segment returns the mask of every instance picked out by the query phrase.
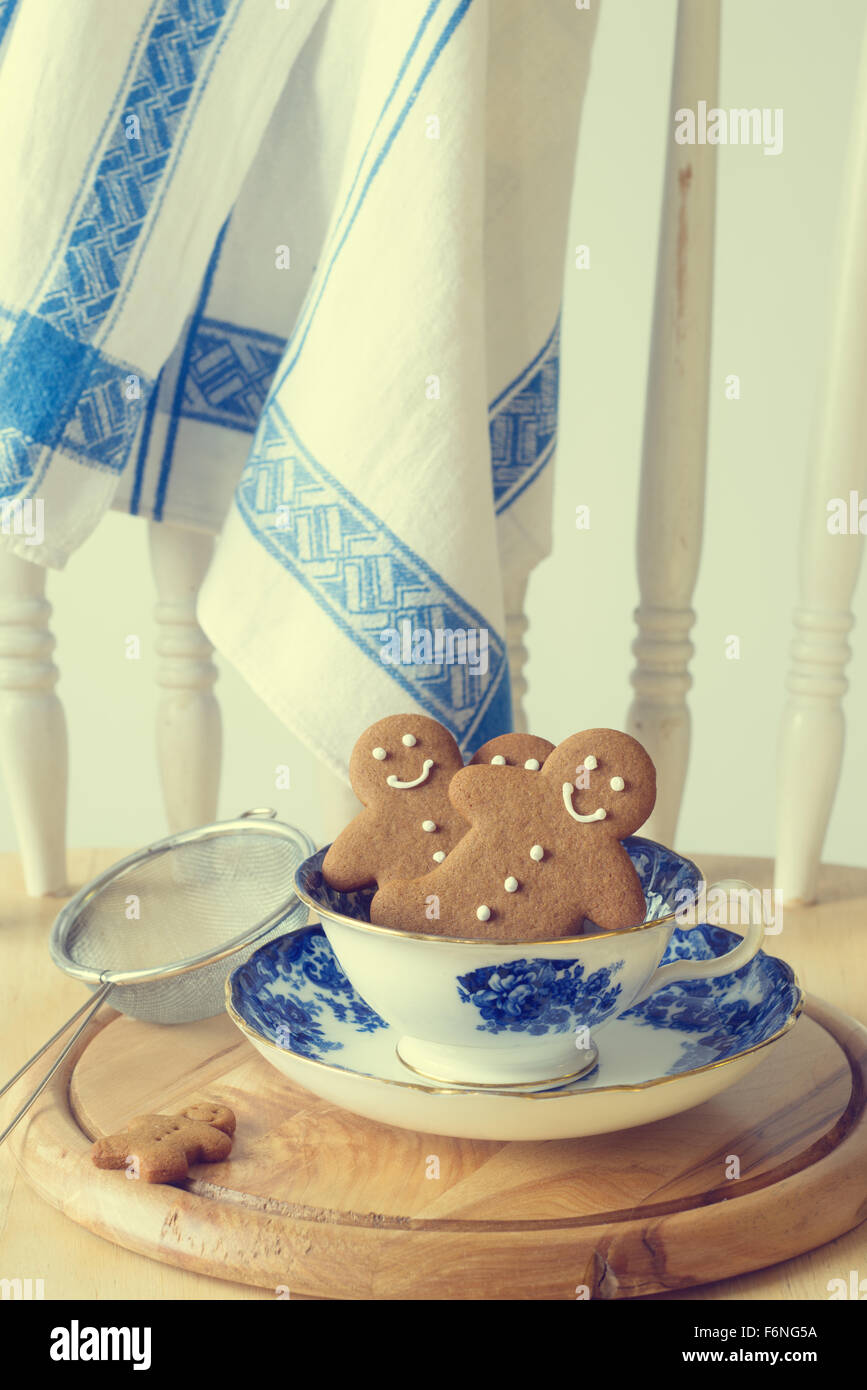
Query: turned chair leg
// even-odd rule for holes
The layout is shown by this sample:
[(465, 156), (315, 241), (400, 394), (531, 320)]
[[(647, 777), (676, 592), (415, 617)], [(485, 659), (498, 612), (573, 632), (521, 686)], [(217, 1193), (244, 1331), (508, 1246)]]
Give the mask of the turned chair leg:
[(635, 667), (631, 678), (635, 694), (628, 716), (628, 729), (647, 749), (658, 768), (658, 800), (642, 833), (668, 844), (674, 843), (689, 754), (690, 717), (686, 696), (692, 681), (688, 669), (693, 650), (689, 635), (695, 616), (691, 604), (701, 550), (705, 484), (716, 175), (715, 148), (674, 143), (674, 112), (703, 100), (712, 106), (717, 88), (719, 48), (719, 0), (679, 0), (668, 143), (647, 393), (637, 536), (640, 603), (636, 613)]
[(786, 901), (810, 903), (815, 899), (818, 867), (842, 764), (845, 730), (841, 700), (848, 686), (844, 672), (851, 653), (846, 639), (854, 621), (850, 607), (862, 556), (861, 525), (867, 526), (857, 488), (867, 493), (867, 465), (864, 448), (864, 394), (867, 365), (864, 337), (867, 292), (867, 36), (865, 32), (839, 224), (831, 331), (803, 504), (799, 551), (800, 602), (795, 612), (787, 702), (781, 727), (778, 768), (777, 850), (775, 883)]
[(68, 887), (65, 840), (67, 805), (68, 748), (64, 709), (54, 689), (59, 673), (51, 658), (55, 642), (49, 624), (52, 608), (45, 598), (46, 569), (3, 550), (0, 554), (0, 756), (19, 843), (27, 892), (33, 896), (61, 893)]
[(159, 629), (156, 647), (159, 663), (156, 677), (162, 693), (158, 704), (156, 734), (158, 762), (169, 829), (172, 833), (216, 820), (222, 749), (221, 711), (212, 690), (218, 676), (212, 647), (195, 618), (198, 594), (213, 555), (214, 539), (210, 535), (166, 523), (149, 522), (150, 559), (159, 599), (154, 613)]
[(848, 684), (843, 672), (852, 652), (846, 638), (855, 618), (846, 607), (854, 585), (854, 574), (849, 578), (844, 571), (837, 574), (841, 593), (839, 606), (826, 606), (817, 584), (803, 583), (802, 603), (793, 616), (795, 633), (791, 647), (792, 660), (787, 682), (788, 697), (781, 724), (778, 762), (777, 853), (774, 882), (788, 904), (815, 902), (819, 861), (840, 776), (845, 738), (845, 723), (841, 702)]

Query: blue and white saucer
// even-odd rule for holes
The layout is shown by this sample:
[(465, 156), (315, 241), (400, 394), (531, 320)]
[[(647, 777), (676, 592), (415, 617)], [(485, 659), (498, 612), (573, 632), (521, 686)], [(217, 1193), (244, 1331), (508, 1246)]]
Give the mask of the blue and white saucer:
[[(379, 1122), (427, 1133), (486, 1140), (534, 1140), (589, 1136), (649, 1123), (703, 1103), (744, 1077), (794, 1025), (804, 997), (790, 966), (762, 952), (734, 975), (673, 984), (601, 1028), (600, 1062), (593, 1072), (556, 1090), (514, 1092), (425, 1083), (401, 1062), (396, 1052), (397, 1033), (364, 1002), (346, 978), (320, 926), (310, 926), (265, 944), (229, 977), (226, 988), (229, 1016), (263, 1056), (287, 1077), (334, 1104)], [(674, 931), (663, 961), (719, 957), (736, 945), (739, 937), (720, 927), (705, 925)]]

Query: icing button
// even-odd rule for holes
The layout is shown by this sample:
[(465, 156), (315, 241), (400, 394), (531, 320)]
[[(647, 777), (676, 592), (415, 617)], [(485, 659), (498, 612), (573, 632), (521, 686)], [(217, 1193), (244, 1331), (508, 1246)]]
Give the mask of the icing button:
[(444, 861), (446, 855), (444, 851), (438, 851), (433, 854), (432, 858), (436, 863), (440, 863)]
[(479, 921), (488, 921), (491, 916), (491, 910), (488, 906), (483, 904), (476, 909), (476, 916)]
[(427, 832), (431, 832), (436, 830), (437, 826), (435, 822), (431, 820), (426, 820), (422, 822), (422, 829)]
[(516, 892), (519, 886), (518, 880), (513, 876), (508, 876), (504, 882), (504, 887), (505, 891), (512, 893)]
[(536, 844), (531, 847), (530, 854), (531, 859), (537, 862), (541, 861), (544, 854), (544, 850), (542, 846), (538, 844)]
[(535, 771), (540, 769), (540, 764), (538, 760), (531, 758), (526, 761), (524, 765), (525, 769)]
[(506, 758), (502, 755), (495, 755), (491, 760), (492, 765), (502, 766), (506, 764)]

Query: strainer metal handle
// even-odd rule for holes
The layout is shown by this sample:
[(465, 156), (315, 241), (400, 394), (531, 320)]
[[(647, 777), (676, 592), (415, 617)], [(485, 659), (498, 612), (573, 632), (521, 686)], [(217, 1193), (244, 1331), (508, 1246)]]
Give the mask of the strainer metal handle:
[(41, 1048), (28, 1059), (14, 1076), (0, 1088), (0, 1099), (57, 1040), (84, 1014), (83, 1019), (42, 1079), (0, 1135), (0, 1146), (39, 1097), (70, 1051), (114, 986), (109, 982), (103, 986), (74, 1013)]
[[(90, 985), (94, 993), (0, 1089), (0, 1099), (75, 1023), (79, 1024), (36, 1087), (0, 1135), (0, 1146), (38, 1098), (112, 990), (132, 985), (155, 989), (182, 976), (210, 968), (245, 950), (250, 951), (267, 935), (281, 926), (297, 896), (293, 890), (288, 897), (282, 887), (283, 866), (280, 870), (281, 891), (274, 903), (253, 925), (192, 954), (135, 969), (103, 969), (97, 964), (80, 965), (71, 957), (68, 944), (81, 912), (87, 910), (103, 889), (137, 867), (153, 862), (155, 858), (168, 852), (210, 843), (222, 837), (236, 836), (238, 831), (256, 833), (250, 821), (255, 821), (269, 843), (292, 843), (299, 854), (313, 854), (314, 844), (305, 833), (278, 821), (274, 809), (256, 808), (242, 813), (239, 818), (178, 833), (152, 844), (119, 861), (82, 888), (59, 913), (52, 930), (49, 949), (55, 963), (69, 975)], [(185, 1021), (176, 1006), (168, 1022)], [(194, 1012), (193, 1018), (209, 1016)]]

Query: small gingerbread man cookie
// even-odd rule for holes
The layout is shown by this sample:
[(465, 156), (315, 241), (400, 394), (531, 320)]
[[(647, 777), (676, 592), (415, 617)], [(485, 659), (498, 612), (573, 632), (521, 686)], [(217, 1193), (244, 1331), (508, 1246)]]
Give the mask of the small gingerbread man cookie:
[(414, 881), (394, 881), (379, 890), (371, 903), (371, 921), (385, 926), (456, 937), (529, 942), (578, 934), (586, 917), (598, 928), (613, 930), (642, 923), (647, 909), (640, 881), (621, 840), (636, 831), (649, 816), (655, 801), (655, 768), (643, 747), (626, 733), (596, 728), (569, 737), (550, 754), (538, 772), (521, 767), (470, 765), (452, 779), (450, 794), (455, 807), (472, 825), (441, 867)]
[(231, 1150), (236, 1121), (233, 1112), (226, 1107), (210, 1103), (194, 1104), (175, 1115), (143, 1115), (132, 1120), (123, 1131), (97, 1140), (90, 1151), (93, 1163), (102, 1169), (126, 1169), (132, 1175), (148, 1183), (171, 1183), (187, 1177), (190, 1163), (218, 1162), (227, 1158)]
[(549, 754), (554, 751), (554, 745), (547, 740), (527, 733), (509, 733), (490, 740), (479, 748), (472, 757), (469, 765), (489, 764), (495, 766), (517, 766), (533, 771), (539, 771)]
[(349, 891), (396, 878), (415, 878), (443, 861), (468, 828), (466, 820), (449, 799), (448, 788), (454, 773), (464, 767), (461, 753), (451, 733), (435, 720), (417, 714), (391, 716), (378, 722), (361, 735), (352, 752), (349, 770), (352, 787), (365, 808), (338, 836), (323, 859), (322, 874), (328, 885), (340, 891)]

